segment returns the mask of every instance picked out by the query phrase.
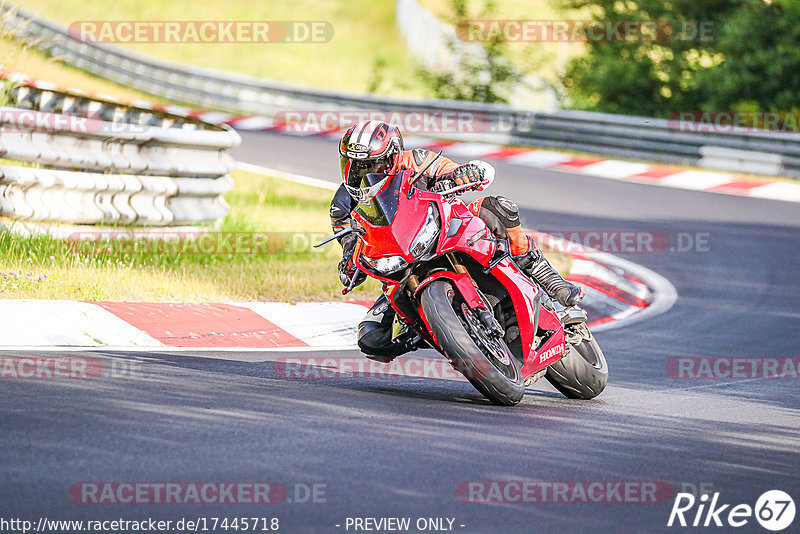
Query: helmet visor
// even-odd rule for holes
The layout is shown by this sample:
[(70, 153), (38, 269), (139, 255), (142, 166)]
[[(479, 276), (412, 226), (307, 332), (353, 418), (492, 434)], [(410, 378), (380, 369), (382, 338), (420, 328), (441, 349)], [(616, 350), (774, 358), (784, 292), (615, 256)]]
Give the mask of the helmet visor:
[(369, 195), (370, 186), (367, 182), (366, 178), (368, 174), (387, 173), (391, 167), (391, 156), (375, 159), (352, 159), (344, 156), (340, 157), (340, 167), (343, 181), (347, 190), (354, 199), (358, 201), (364, 201)]

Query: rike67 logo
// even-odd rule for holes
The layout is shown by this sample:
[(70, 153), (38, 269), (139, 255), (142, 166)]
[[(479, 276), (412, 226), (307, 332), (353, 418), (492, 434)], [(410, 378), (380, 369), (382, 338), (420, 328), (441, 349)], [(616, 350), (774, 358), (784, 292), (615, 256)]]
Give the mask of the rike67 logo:
[(796, 510), (794, 501), (791, 496), (780, 490), (770, 490), (762, 494), (757, 500), (754, 507), (744, 503), (735, 505), (720, 503), (720, 493), (716, 492), (711, 496), (704, 494), (697, 498), (691, 493), (677, 493), (668, 521), (667, 526), (696, 527), (707, 527), (712, 526), (721, 527), (725, 525), (736, 528), (749, 524), (754, 515), (758, 523), (764, 528), (771, 531), (782, 531), (791, 525), (795, 517)]

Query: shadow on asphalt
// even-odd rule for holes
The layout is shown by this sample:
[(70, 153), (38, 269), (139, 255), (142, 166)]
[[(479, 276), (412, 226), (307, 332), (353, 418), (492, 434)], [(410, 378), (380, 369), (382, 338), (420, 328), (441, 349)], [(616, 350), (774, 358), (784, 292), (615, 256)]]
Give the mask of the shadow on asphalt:
[[(309, 376), (318, 378), (287, 377), (284, 362), (274, 361), (250, 362), (204, 357), (202, 352), (194, 353), (190, 356), (185, 353), (159, 352), (136, 353), (110, 350), (92, 350), (92, 354), (129, 359), (133, 358), (141, 362), (145, 369), (152, 364), (165, 365), (175, 368), (221, 374), (227, 381), (231, 375), (265, 380), (264, 387), (270, 387), (274, 381), (301, 385), (305, 388), (334, 388), (378, 395), (429, 401), (503, 409), (494, 405), (478, 392), (464, 379), (433, 378), (404, 376), (355, 377), (333, 374), (325, 367), (309, 365), (305, 371)], [(560, 393), (527, 388), (524, 403), (536, 398), (569, 401)], [(437, 359), (441, 358), (435, 351), (423, 351), (425, 355)], [(361, 353), (355, 352), (356, 358), (362, 358)], [(381, 398), (374, 401), (380, 404)]]

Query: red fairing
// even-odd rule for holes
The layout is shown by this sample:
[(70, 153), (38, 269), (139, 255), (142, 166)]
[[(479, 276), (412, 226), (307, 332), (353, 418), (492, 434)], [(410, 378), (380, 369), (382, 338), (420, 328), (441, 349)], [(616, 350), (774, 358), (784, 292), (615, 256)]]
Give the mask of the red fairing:
[[(565, 344), (565, 336), (563, 327), (559, 320), (559, 325), (553, 334), (530, 358), (526, 358), (522, 371), (523, 376), (528, 376), (539, 371), (556, 362), (564, 356)], [(557, 317), (550, 311), (543, 308), (540, 318), (546, 313), (553, 316), (558, 321)]]
[[(563, 347), (564, 336), (562, 323), (552, 311), (540, 305), (537, 298), (538, 288), (531, 282), (529, 278), (518, 271), (509, 260), (505, 260), (496, 266), (492, 273), (503, 285), (510, 294), (519, 325), (523, 352), (523, 376), (528, 376), (535, 373), (560, 359), (563, 355), (563, 350), (559, 351), (557, 347)], [(537, 351), (534, 346), (535, 333), (534, 328), (537, 307), (539, 310), (538, 329), (556, 331)]]
[[(399, 195), (399, 206), (395, 218), (390, 226), (376, 226), (369, 223), (358, 213), (353, 213), (356, 220), (369, 234), (369, 241), (365, 243), (360, 252), (372, 258), (377, 258), (394, 255), (400, 255), (407, 261), (413, 261), (413, 257), (410, 253), (411, 244), (424, 223), (428, 208), (428, 203), (432, 202), (437, 205), (442, 223), (437, 249), (437, 253), (441, 254), (451, 251), (465, 252), (474, 258), (482, 265), (487, 266), (495, 251), (495, 242), (489, 235), (489, 231), (484, 221), (470, 212), (465, 204), (459, 200), (448, 203), (443, 201), (441, 195), (416, 189), (411, 199), (407, 199), (406, 186), (395, 193)], [(455, 234), (451, 237), (447, 237), (455, 218), (462, 221)], [(485, 234), (472, 245), (466, 243), (478, 233)]]
[(419, 286), (413, 294), (416, 298), (423, 288), (435, 280), (444, 279), (452, 281), (467, 304), (472, 309), (487, 309), (486, 305), (478, 293), (469, 275), (465, 273), (454, 273), (450, 271), (439, 271), (421, 281)]
[(399, 204), (396, 215), (390, 226), (376, 226), (371, 224), (356, 212), (354, 216), (358, 222), (367, 232), (370, 240), (364, 242), (361, 253), (373, 258), (378, 258), (395, 255), (400, 255), (407, 261), (414, 261), (410, 252), (411, 244), (424, 223), (428, 212), (428, 206), (426, 202), (421, 202), (415, 197), (408, 199), (405, 192), (395, 191), (390, 194), (399, 194)]
[(492, 273), (508, 291), (511, 297), (515, 312), (518, 318), (523, 354), (523, 361), (526, 366), (533, 359), (535, 346), (533, 346), (535, 333), (534, 326), (536, 310), (541, 306), (536, 298), (537, 289), (529, 279), (512, 266), (509, 260), (504, 260), (493, 269)]
[[(471, 213), (463, 202), (458, 200), (451, 203), (443, 202), (441, 196), (435, 193), (418, 192), (419, 200), (428, 200), (436, 202), (443, 216), (441, 220), (446, 222), (442, 225), (441, 235), (437, 252), (441, 254), (450, 251), (458, 251), (466, 253), (474, 258), (482, 265), (487, 266), (495, 252), (496, 244), (489, 234), (489, 230), (484, 221)], [(482, 231), (484, 235), (471, 246), (467, 242)], [(455, 234), (451, 237), (447, 237), (450, 232), (451, 227), (456, 228), (457, 220), (461, 221)]]

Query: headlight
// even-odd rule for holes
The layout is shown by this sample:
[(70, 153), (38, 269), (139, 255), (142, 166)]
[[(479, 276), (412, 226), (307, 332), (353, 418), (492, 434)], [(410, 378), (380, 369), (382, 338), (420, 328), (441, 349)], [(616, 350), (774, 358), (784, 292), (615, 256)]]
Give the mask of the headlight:
[(361, 253), (360, 257), (361, 261), (375, 271), (384, 274), (389, 274), (404, 268), (408, 265), (408, 262), (404, 260), (402, 256), (392, 256), (375, 259), (369, 257)]
[(426, 220), (419, 232), (411, 244), (410, 252), (415, 258), (419, 258), (430, 248), (432, 244), (436, 242), (439, 233), (438, 216), (438, 210), (434, 203), (429, 203)]

